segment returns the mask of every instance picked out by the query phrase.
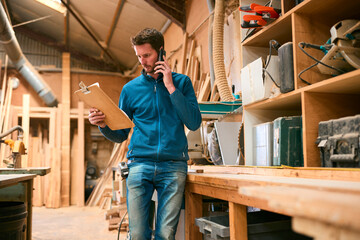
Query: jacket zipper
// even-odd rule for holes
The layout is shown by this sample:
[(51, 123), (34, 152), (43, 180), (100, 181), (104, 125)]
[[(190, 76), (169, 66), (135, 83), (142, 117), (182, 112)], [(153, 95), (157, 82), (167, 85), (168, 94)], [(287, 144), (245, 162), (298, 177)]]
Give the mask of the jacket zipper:
[(159, 158), (160, 148), (160, 132), (161, 126), (160, 117), (159, 104), (157, 90), (157, 86), (156, 88), (158, 81), (156, 80), (155, 79), (154, 90), (156, 101), (156, 107), (158, 114), (158, 146), (156, 158), (158, 159)]

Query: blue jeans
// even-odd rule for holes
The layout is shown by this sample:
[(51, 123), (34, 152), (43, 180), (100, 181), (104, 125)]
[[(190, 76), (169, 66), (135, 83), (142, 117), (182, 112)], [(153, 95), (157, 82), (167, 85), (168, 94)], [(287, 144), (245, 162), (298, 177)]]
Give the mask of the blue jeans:
[(150, 240), (152, 231), (149, 225), (149, 216), (150, 202), (155, 188), (158, 194), (158, 203), (155, 234), (155, 239), (175, 239), (175, 236), (183, 198), (187, 172), (187, 161), (175, 161), (171, 160), (165, 161), (135, 161), (129, 162), (129, 174), (127, 178), (127, 206), (129, 218), (129, 223), (130, 235), (132, 240), (138, 240), (143, 239)]

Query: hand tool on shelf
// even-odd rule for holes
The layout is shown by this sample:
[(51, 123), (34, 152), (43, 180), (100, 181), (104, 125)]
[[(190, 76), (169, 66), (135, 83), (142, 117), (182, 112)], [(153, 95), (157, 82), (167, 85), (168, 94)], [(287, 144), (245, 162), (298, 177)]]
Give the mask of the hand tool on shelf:
[(272, 7), (259, 5), (259, 4), (252, 3), (252, 4), (238, 7), (240, 11), (249, 13), (253, 13), (256, 15), (244, 15), (243, 17), (243, 21), (241, 25), (242, 28), (257, 28), (265, 26), (270, 21), (278, 18), (281, 11), (282, 10), (278, 9)]

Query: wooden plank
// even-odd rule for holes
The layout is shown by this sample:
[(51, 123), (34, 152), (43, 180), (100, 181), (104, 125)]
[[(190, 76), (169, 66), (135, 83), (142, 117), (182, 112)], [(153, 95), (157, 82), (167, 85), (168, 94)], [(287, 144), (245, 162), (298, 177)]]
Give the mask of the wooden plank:
[[(23, 141), (26, 149), (27, 147), (28, 149), (29, 140), (30, 132), (29, 134), (30, 128), (30, 120), (29, 116), (30, 106), (30, 95), (28, 94), (24, 94), (23, 97), (23, 104), (22, 119), (23, 137)], [(21, 156), (22, 166), (24, 167), (28, 167), (27, 160), (28, 162), (28, 157), (27, 155), (23, 155)]]
[(360, 206), (357, 204), (360, 200), (360, 193), (356, 193), (348, 191), (344, 188), (344, 192), (338, 192), (320, 187), (316, 189), (309, 189), (302, 186), (253, 186), (251, 187), (239, 187), (239, 193), (245, 197), (249, 197), (257, 199), (261, 199), (265, 200), (272, 211), (285, 213), (290, 216), (312, 219), (336, 226), (360, 232), (360, 218), (353, 218), (360, 215)]
[(220, 173), (256, 175), (265, 176), (277, 176), (281, 177), (304, 178), (330, 180), (353, 181), (360, 181), (360, 169), (331, 168), (324, 168), (284, 167), (271, 167), (249, 166), (198, 166), (192, 165), (187, 167), (190, 169), (201, 169), (208, 173)]
[(50, 149), (51, 153), (51, 164), (52, 172), (50, 175), (50, 180), (49, 193), (48, 198), (46, 203), (46, 207), (51, 208), (59, 208), (61, 205), (61, 193), (60, 195), (61, 189), (61, 172), (60, 168), (61, 164), (60, 162), (61, 158), (61, 154), (58, 148), (52, 148)]
[(187, 32), (185, 32), (183, 38), (182, 51), (180, 65), (179, 69), (179, 73), (184, 74), (185, 72), (186, 66), (187, 52), (187, 48), (188, 36)]
[(77, 176), (76, 183), (78, 191), (77, 194), (77, 206), (84, 206), (85, 204), (85, 171), (85, 133), (84, 112), (84, 103), (82, 102), (78, 102), (78, 155), (76, 161)]
[(194, 60), (193, 57), (195, 46), (195, 41), (194, 38), (191, 42), (189, 54), (188, 56), (189, 62), (186, 67), (185, 75), (190, 76), (191, 70), (192, 70), (193, 60)]
[(316, 240), (356, 240), (360, 239), (360, 231), (353, 231), (346, 229), (338, 227), (333, 226), (322, 222), (315, 221), (310, 219), (296, 217), (292, 219), (292, 224), (293, 230), (302, 234), (312, 237)]
[(70, 88), (71, 84), (70, 79), (71, 74), (70, 73), (70, 53), (63, 53), (62, 60), (62, 66), (63, 70), (62, 75), (62, 115), (61, 113), (62, 118), (61, 139), (61, 206), (70, 206), (70, 93)]
[(210, 94), (211, 90), (210, 75), (211, 74), (208, 74), (207, 73), (206, 78), (200, 90), (199, 97), (198, 95), (198, 100), (199, 102), (208, 101)]
[(71, 182), (70, 180), (71, 185), (70, 190), (70, 201), (71, 205), (77, 205), (77, 193), (78, 191), (77, 186), (78, 188), (77, 181), (77, 163), (76, 163), (78, 159), (78, 130), (76, 129), (75, 128), (74, 132), (71, 145), (71, 172), (70, 177), (71, 175)]
[(310, 189), (320, 189), (339, 193), (350, 194), (360, 194), (360, 186), (359, 182), (351, 181), (339, 181), (329, 180), (315, 179), (295, 178), (287, 177), (267, 176), (236, 174), (210, 173), (205, 173), (199, 174), (189, 173), (187, 177), (187, 182), (194, 182), (198, 184), (211, 186), (215, 185), (219, 187), (237, 189), (240, 185), (241, 187), (259, 185), (268, 186), (272, 185), (292, 187), (298, 187)]

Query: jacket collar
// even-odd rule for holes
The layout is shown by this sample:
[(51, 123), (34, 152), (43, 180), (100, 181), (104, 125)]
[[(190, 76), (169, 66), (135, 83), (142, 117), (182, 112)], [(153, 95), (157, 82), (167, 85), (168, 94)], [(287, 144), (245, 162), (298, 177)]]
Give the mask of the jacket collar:
[(148, 80), (152, 80), (161, 81), (163, 80), (163, 76), (164, 75), (160, 74), (157, 79), (155, 79), (151, 76), (147, 74), (146, 73), (144, 69), (142, 69), (141, 74)]

